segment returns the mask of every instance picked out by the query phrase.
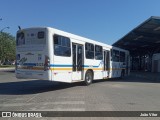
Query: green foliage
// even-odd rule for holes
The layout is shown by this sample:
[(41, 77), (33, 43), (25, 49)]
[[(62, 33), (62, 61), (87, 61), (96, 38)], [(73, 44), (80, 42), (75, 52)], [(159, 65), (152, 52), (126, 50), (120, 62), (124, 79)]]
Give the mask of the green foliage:
[(7, 60), (13, 61), (14, 59), (15, 61), (15, 56), (16, 52), (15, 54), (16, 50), (16, 42), (15, 37), (14, 37), (8, 33), (7, 33), (4, 32), (0, 33), (0, 61), (3, 62)]
[(11, 67), (12, 68), (16, 66), (14, 65), (0, 65), (0, 68), (10, 68)]

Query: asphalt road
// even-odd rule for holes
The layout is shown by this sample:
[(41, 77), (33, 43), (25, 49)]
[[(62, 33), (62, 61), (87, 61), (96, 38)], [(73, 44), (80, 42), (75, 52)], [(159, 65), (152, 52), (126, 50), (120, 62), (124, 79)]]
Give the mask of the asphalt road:
[(32, 111), (38, 110), (39, 111), (160, 111), (160, 83), (155, 83), (148, 80), (138, 78), (134, 77), (127, 77), (122, 80), (120, 79), (100, 80), (95, 82), (89, 86), (85, 86), (81, 83), (66, 84), (68, 83), (55, 84), (52, 82), (46, 80), (16, 79), (14, 72), (0, 72), (0, 111), (19, 111), (23, 110)]

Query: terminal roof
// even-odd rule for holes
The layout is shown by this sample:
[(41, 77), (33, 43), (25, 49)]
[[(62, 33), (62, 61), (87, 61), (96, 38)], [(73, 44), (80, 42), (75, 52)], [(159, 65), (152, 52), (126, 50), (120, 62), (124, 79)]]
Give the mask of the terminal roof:
[(119, 40), (112, 45), (118, 47), (131, 51), (130, 52), (131, 54), (140, 53), (145, 54), (149, 52), (156, 52), (160, 51), (160, 17), (152, 16), (137, 27), (135, 28)]

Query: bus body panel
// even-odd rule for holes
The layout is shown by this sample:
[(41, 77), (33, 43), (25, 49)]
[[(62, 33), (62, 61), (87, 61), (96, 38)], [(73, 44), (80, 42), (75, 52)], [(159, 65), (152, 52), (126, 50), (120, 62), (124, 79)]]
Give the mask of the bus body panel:
[(54, 81), (67, 82), (71, 82), (72, 72), (72, 68), (71, 61), (72, 61), (71, 57), (64, 57), (58, 56), (54, 56), (53, 62), (51, 64), (51, 68), (50, 68), (52, 72), (52, 76), (53, 74), (52, 79)]
[[(51, 80), (51, 76), (50, 71), (45, 71), (44, 68), (45, 57), (48, 56), (49, 56), (48, 41), (47, 42), (48, 37), (47, 29), (37, 28), (33, 29), (29, 29), (23, 30), (18, 31), (17, 35), (17, 39), (16, 44), (17, 45), (16, 50), (16, 77), (18, 78), (29, 79), (27, 78), (40, 79), (46, 79)], [(41, 33), (44, 32), (44, 37), (45, 38), (39, 38), (38, 39), (38, 34)], [(39, 37), (43, 37), (43, 36), (39, 36)]]
[[(16, 77), (19, 78), (41, 79), (62, 82), (66, 82), (71, 83), (73, 82), (84, 81), (86, 72), (89, 70), (93, 72), (93, 80), (121, 77), (123, 70), (125, 75), (129, 75), (130, 70), (129, 53), (128, 51), (115, 47), (110, 46), (99, 42), (82, 37), (69, 33), (63, 31), (48, 27), (40, 28), (30, 28), (18, 31), (17, 34), (16, 60), (17, 65), (16, 66)], [(56, 37), (54, 36), (62, 37), (66, 38), (70, 40), (70, 49), (71, 53), (70, 56), (60, 56), (55, 54), (55, 41)], [(99, 60), (93, 59), (86, 59), (85, 44), (87, 43), (91, 43), (95, 45), (102, 46), (103, 59)], [(124, 61), (118, 61), (118, 62), (113, 59), (115, 54), (113, 54), (113, 50), (125, 53)], [(19, 38), (23, 38), (24, 33), (25, 43), (24, 44), (23, 39), (18, 40)], [(80, 69), (79, 70), (78, 65), (81, 65)], [(79, 62), (80, 61), (83, 63), (79, 64)], [(23, 33), (21, 36), (19, 33)], [(104, 55), (106, 56), (104, 59)], [(104, 62), (106, 59), (106, 63)]]

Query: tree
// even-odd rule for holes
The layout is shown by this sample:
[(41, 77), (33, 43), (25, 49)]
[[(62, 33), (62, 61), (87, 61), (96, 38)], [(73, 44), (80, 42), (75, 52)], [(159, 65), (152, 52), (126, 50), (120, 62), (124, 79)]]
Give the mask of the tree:
[(10, 35), (10, 34), (5, 32), (1, 32), (0, 35), (0, 58), (1, 62), (7, 61), (7, 60), (11, 61), (15, 60), (16, 52), (15, 54), (16, 48), (16, 41), (14, 36)]

